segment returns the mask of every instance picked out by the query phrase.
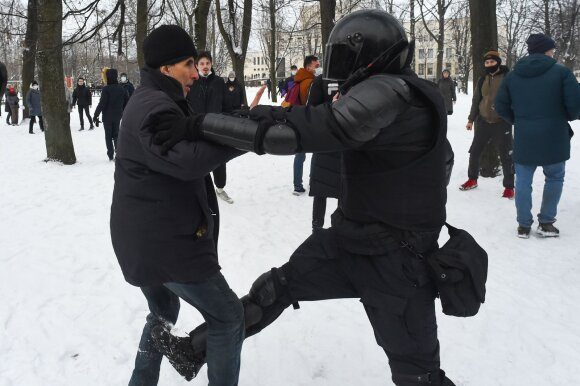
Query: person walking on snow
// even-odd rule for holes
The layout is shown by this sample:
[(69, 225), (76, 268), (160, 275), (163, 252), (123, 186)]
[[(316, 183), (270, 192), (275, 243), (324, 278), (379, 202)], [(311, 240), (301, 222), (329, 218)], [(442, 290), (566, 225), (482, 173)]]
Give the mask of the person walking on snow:
[(134, 85), (130, 82), (126, 73), (121, 73), (119, 79), (121, 84), (125, 89), (126, 90), (129, 97), (130, 98), (133, 94), (135, 90), (135, 89)]
[(39, 85), (35, 79), (31, 84), (28, 92), (25, 99), (25, 103), (29, 110), (30, 121), (29, 124), (29, 133), (34, 135), (33, 127), (37, 117), (39, 121), (39, 125), (42, 132), (45, 132), (44, 127), (42, 114), (41, 101), (41, 94), (39, 90)]
[(438, 87), (443, 97), (448, 116), (453, 114), (453, 106), (456, 101), (456, 87), (455, 82), (451, 79), (449, 70), (445, 69), (442, 73), (442, 78), (438, 82)]
[(20, 100), (16, 91), (14, 87), (8, 87), (6, 98), (5, 110), (8, 114), (7, 113), (6, 123), (9, 124), (11, 120), (13, 126), (17, 126), (19, 119), (19, 109), (20, 105), (19, 104)]
[(565, 163), (570, 157), (570, 142), (573, 132), (568, 122), (577, 119), (580, 113), (580, 87), (572, 72), (554, 59), (555, 41), (543, 34), (532, 34), (527, 41), (529, 55), (518, 62), (512, 72), (507, 75), (499, 88), (495, 102), (496, 110), (505, 120), (514, 124), (514, 147), (513, 158), (515, 163), (516, 181), (516, 195), (515, 199), (518, 226), (517, 231), (518, 237), (529, 238), (531, 227), (534, 222), (532, 212), (532, 180), (537, 167), (542, 167), (545, 180), (537, 231), (543, 237), (559, 237), (559, 229), (554, 226), (556, 219), (558, 205), (562, 194), (565, 172)]
[(510, 199), (514, 199), (514, 172), (511, 154), (512, 150), (512, 136), (511, 125), (504, 120), (497, 114), (494, 103), (496, 95), (502, 81), (509, 70), (506, 66), (501, 65), (501, 59), (497, 51), (489, 51), (484, 57), (485, 74), (479, 79), (474, 92), (471, 108), (466, 129), (471, 131), (475, 122), (475, 131), (473, 141), (469, 151), (468, 180), (460, 186), (460, 190), (467, 191), (477, 187), (481, 157), (485, 148), (491, 140), (493, 146), (497, 147), (500, 157), (503, 173), (503, 184), (504, 188), (503, 197)]
[(72, 105), (78, 105), (78, 110), (79, 118), (81, 127), (80, 127), (79, 131), (84, 131), (84, 118), (83, 114), (85, 114), (88, 119), (90, 125), (89, 130), (93, 130), (94, 128), (92, 119), (90, 113), (90, 107), (92, 104), (92, 94), (90, 90), (86, 85), (84, 77), (79, 77), (77, 81), (77, 86), (73, 92), (72, 99), (73, 97)]

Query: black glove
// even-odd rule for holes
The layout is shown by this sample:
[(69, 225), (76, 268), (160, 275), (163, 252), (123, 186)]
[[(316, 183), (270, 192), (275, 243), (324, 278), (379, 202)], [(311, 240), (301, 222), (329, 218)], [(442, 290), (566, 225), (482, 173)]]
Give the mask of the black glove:
[(166, 112), (157, 114), (151, 118), (152, 122), (150, 130), (154, 134), (153, 139), (153, 143), (161, 146), (161, 154), (166, 155), (170, 149), (183, 140), (194, 141), (200, 137), (200, 126), (206, 114), (201, 114), (193, 113), (193, 115), (188, 117), (180, 117), (176, 119), (175, 114)]
[(96, 127), (99, 127), (100, 121), (98, 117), (99, 116), (95, 116), (94, 118), (93, 116), (93, 121)]
[(259, 123), (254, 142), (255, 153), (261, 155), (265, 154), (263, 150), (263, 140), (267, 130), (278, 122), (285, 122), (285, 110), (279, 107), (264, 105), (258, 105), (249, 111), (249, 117), (253, 120)]

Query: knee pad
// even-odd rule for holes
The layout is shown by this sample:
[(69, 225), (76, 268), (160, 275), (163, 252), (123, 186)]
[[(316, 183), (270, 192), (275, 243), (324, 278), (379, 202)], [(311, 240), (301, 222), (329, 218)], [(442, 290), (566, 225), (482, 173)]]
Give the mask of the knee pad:
[(287, 295), (287, 281), (283, 271), (277, 268), (273, 268), (272, 270), (261, 275), (252, 285), (248, 297), (251, 302), (261, 307), (267, 307), (275, 303), (279, 299)]

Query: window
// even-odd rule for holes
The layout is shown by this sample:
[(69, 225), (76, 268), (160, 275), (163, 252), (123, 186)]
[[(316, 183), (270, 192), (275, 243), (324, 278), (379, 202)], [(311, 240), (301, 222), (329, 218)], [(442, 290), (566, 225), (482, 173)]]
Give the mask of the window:
[(433, 74), (433, 64), (431, 63), (427, 65), (427, 74), (428, 76), (432, 76)]
[(425, 64), (419, 64), (419, 75), (425, 75)]
[(435, 50), (431, 49), (428, 49), (427, 53), (427, 57), (430, 59), (434, 58), (433, 57), (433, 51)]
[(425, 59), (425, 49), (419, 49), (419, 59)]
[(253, 61), (254, 67), (256, 64), (256, 59), (254, 56)]

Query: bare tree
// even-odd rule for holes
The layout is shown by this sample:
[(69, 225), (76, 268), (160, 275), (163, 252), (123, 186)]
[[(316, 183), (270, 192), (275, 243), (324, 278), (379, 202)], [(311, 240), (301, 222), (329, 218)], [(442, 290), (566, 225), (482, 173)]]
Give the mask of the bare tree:
[(525, 55), (525, 43), (528, 32), (528, 12), (530, 5), (528, 0), (500, 0), (497, 5), (500, 28), (502, 39), (498, 39), (499, 49), (505, 53), (506, 57), (506, 66), (510, 68), (522, 57)]
[(39, 81), (43, 96), (41, 101), (46, 128), (45, 139), (47, 151), (47, 159), (58, 161), (68, 165), (76, 163), (76, 159), (70, 130), (69, 115), (67, 111), (63, 79), (64, 79), (62, 54), (62, 14), (63, 8), (61, 0), (38, 0), (38, 24), (39, 30), (38, 49), (37, 53), (38, 57)]
[[(448, 9), (453, 2), (453, 0), (436, 0), (430, 4), (426, 4), (426, 0), (418, 0), (422, 23), (425, 29), (428, 33), (437, 43), (436, 77), (440, 77), (443, 69), (443, 62), (445, 39), (445, 25), (446, 19), (445, 17)], [(436, 23), (437, 30), (428, 22), (433, 19)]]
[(456, 2), (450, 21), (449, 26), (451, 37), (449, 41), (454, 52), (458, 67), (457, 70), (457, 77), (459, 81), (459, 91), (468, 94), (468, 85), (470, 78), (472, 68), (471, 51), (470, 21), (469, 18), (469, 6), (467, 0)]
[(143, 43), (147, 35), (148, 29), (148, 0), (137, 0), (137, 11), (136, 30), (136, 34), (135, 38), (137, 49), (137, 58), (138, 64), (140, 68), (145, 66), (145, 62), (143, 50)]
[[(28, 0), (26, 30), (26, 35), (23, 43), (22, 58), (22, 85), (21, 89), (23, 98), (27, 93), (34, 78), (36, 63), (36, 55), (38, 36), (38, 27), (37, 0)], [(22, 118), (28, 118), (29, 114), (28, 106), (26, 106)]]

